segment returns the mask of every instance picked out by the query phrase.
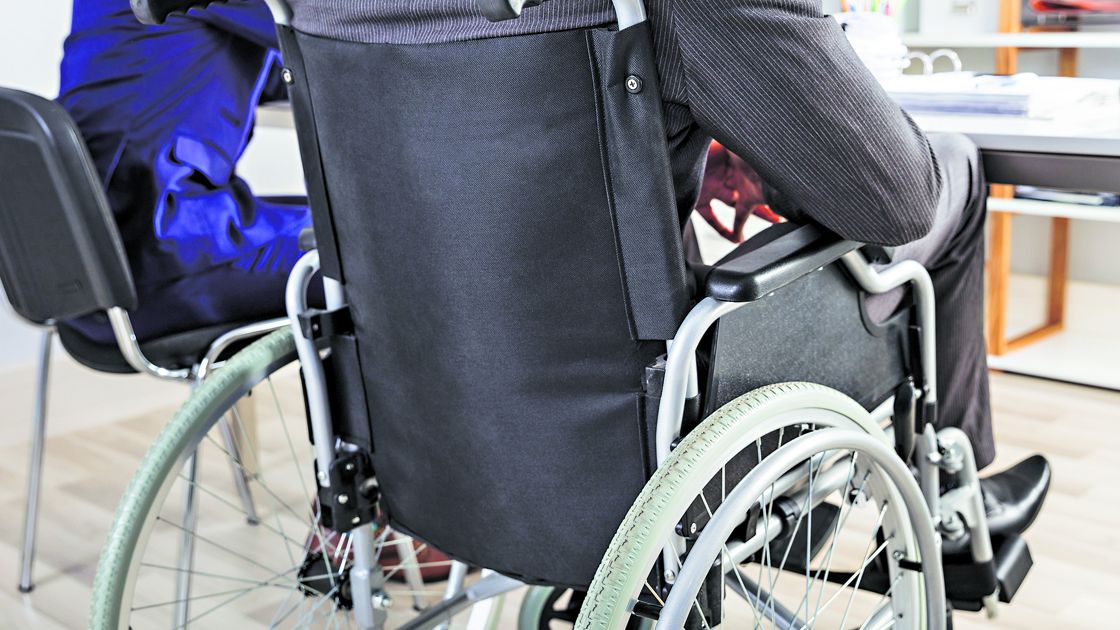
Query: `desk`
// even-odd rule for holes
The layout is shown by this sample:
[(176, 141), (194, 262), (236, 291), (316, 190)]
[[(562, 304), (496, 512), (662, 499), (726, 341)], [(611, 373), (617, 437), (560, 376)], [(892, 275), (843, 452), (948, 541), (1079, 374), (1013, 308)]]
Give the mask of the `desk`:
[(981, 148), (985, 158), (985, 170), (990, 182), (999, 183), (1098, 191), (1120, 191), (1120, 112), (1119, 108), (1114, 115), (1086, 122), (1045, 120), (990, 116), (917, 115), (914, 120), (927, 132), (954, 132), (966, 134)]
[[(989, 263), (988, 312), (987, 325), (990, 354), (1001, 355), (1061, 331), (1064, 325), (1068, 266), (1069, 222), (1071, 218), (1120, 222), (1120, 208), (1102, 208), (1014, 199), (1012, 185), (1023, 185), (1096, 191), (1120, 191), (1120, 110), (1111, 115), (1089, 120), (1041, 120), (984, 116), (915, 116), (916, 121), (925, 131), (965, 133), (978, 145), (983, 153), (986, 176), (993, 185), (989, 206), (991, 233)], [(1045, 324), (1012, 339), (1007, 339), (1007, 297), (1011, 258), (1011, 217), (1018, 213), (1051, 216), (1051, 238)]]

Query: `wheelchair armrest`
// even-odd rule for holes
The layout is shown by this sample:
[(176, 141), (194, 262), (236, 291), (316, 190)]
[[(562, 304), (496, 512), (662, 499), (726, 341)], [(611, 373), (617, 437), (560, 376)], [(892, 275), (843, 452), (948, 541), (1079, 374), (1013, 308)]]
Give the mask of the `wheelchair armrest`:
[(317, 242), (314, 229), (310, 227), (301, 230), (298, 237), (298, 249), (302, 252), (306, 252), (317, 249)]
[(867, 244), (862, 247), (861, 251), (869, 263), (876, 264), (886, 264), (894, 262), (896, 247), (888, 246)]
[(791, 283), (816, 269), (834, 262), (844, 255), (861, 247), (861, 243), (846, 240), (815, 225), (801, 225), (756, 248), (748, 248), (749, 243), (734, 251), (714, 266), (706, 276), (704, 286), (706, 295), (722, 301), (735, 302), (748, 302), (756, 300)]
[(518, 18), (521, 14), (522, 8), (536, 6), (545, 0), (476, 0), (476, 4), (488, 21), (495, 22), (509, 20)]

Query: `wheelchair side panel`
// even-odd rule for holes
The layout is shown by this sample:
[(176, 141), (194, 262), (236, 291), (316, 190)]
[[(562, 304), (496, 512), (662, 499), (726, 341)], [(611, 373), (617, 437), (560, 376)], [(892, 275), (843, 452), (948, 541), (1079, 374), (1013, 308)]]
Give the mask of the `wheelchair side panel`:
[[(743, 394), (769, 384), (793, 381), (807, 381), (826, 385), (845, 393), (870, 410), (890, 397), (909, 376), (908, 326), (911, 312), (905, 308), (879, 326), (867, 320), (859, 288), (838, 263), (807, 276), (765, 298), (745, 306), (719, 320), (709, 348), (708, 379), (701, 419)], [(702, 528), (708, 520), (708, 510), (716, 510), (721, 501), (721, 484), (733, 485), (746, 476), (757, 463), (795, 435), (765, 435), (757, 451), (749, 448), (726, 465), (724, 479), (713, 479), (706, 490), (708, 505), (696, 502), (686, 514), (686, 521)]]
[(843, 392), (870, 409), (887, 399), (909, 375), (907, 332), (910, 310), (904, 309), (886, 322), (876, 325), (868, 321), (863, 310), (859, 288), (839, 265), (835, 264), (811, 274), (763, 299), (748, 305), (720, 319), (711, 348), (711, 366), (705, 406), (705, 416), (742, 394), (768, 384), (791, 381), (807, 381), (822, 384)]

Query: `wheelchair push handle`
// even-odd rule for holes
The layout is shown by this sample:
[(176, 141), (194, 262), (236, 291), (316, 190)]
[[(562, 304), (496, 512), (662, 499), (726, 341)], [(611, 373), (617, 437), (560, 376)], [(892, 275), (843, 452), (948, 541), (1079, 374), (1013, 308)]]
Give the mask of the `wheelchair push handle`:
[(149, 25), (159, 25), (164, 23), (169, 15), (180, 13), (185, 13), (192, 8), (200, 8), (216, 2), (222, 2), (222, 0), (130, 0), (133, 13), (140, 22)]
[[(524, 8), (539, 5), (548, 0), (476, 0), (477, 5), (485, 17), (492, 22), (496, 22), (518, 18)], [(643, 0), (613, 0), (614, 9), (617, 17), (618, 31), (646, 21), (646, 13)]]

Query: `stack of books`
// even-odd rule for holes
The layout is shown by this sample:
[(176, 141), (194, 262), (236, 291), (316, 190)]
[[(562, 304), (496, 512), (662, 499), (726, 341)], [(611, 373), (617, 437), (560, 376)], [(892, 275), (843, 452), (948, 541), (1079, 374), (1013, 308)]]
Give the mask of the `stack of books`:
[(1120, 194), (1112, 193), (1101, 193), (1081, 192), (1039, 188), (1027, 186), (1016, 186), (1015, 191), (1015, 197), (1025, 199), (1100, 207), (1120, 207)]
[(946, 72), (927, 75), (905, 75), (882, 80), (884, 87), (903, 108), (914, 114), (953, 114), (986, 115), (1054, 119), (1066, 117), (1096, 117), (1115, 114), (1120, 106), (1120, 81), (1061, 77), (1042, 77), (1032, 74), (1018, 74), (1013, 76), (979, 75), (969, 72)]
[(1120, 24), (1120, 3), (1113, 0), (1024, 0), (1021, 18), (1024, 27), (1045, 26), (1053, 26), (1074, 28), (1084, 25), (1113, 25)]

